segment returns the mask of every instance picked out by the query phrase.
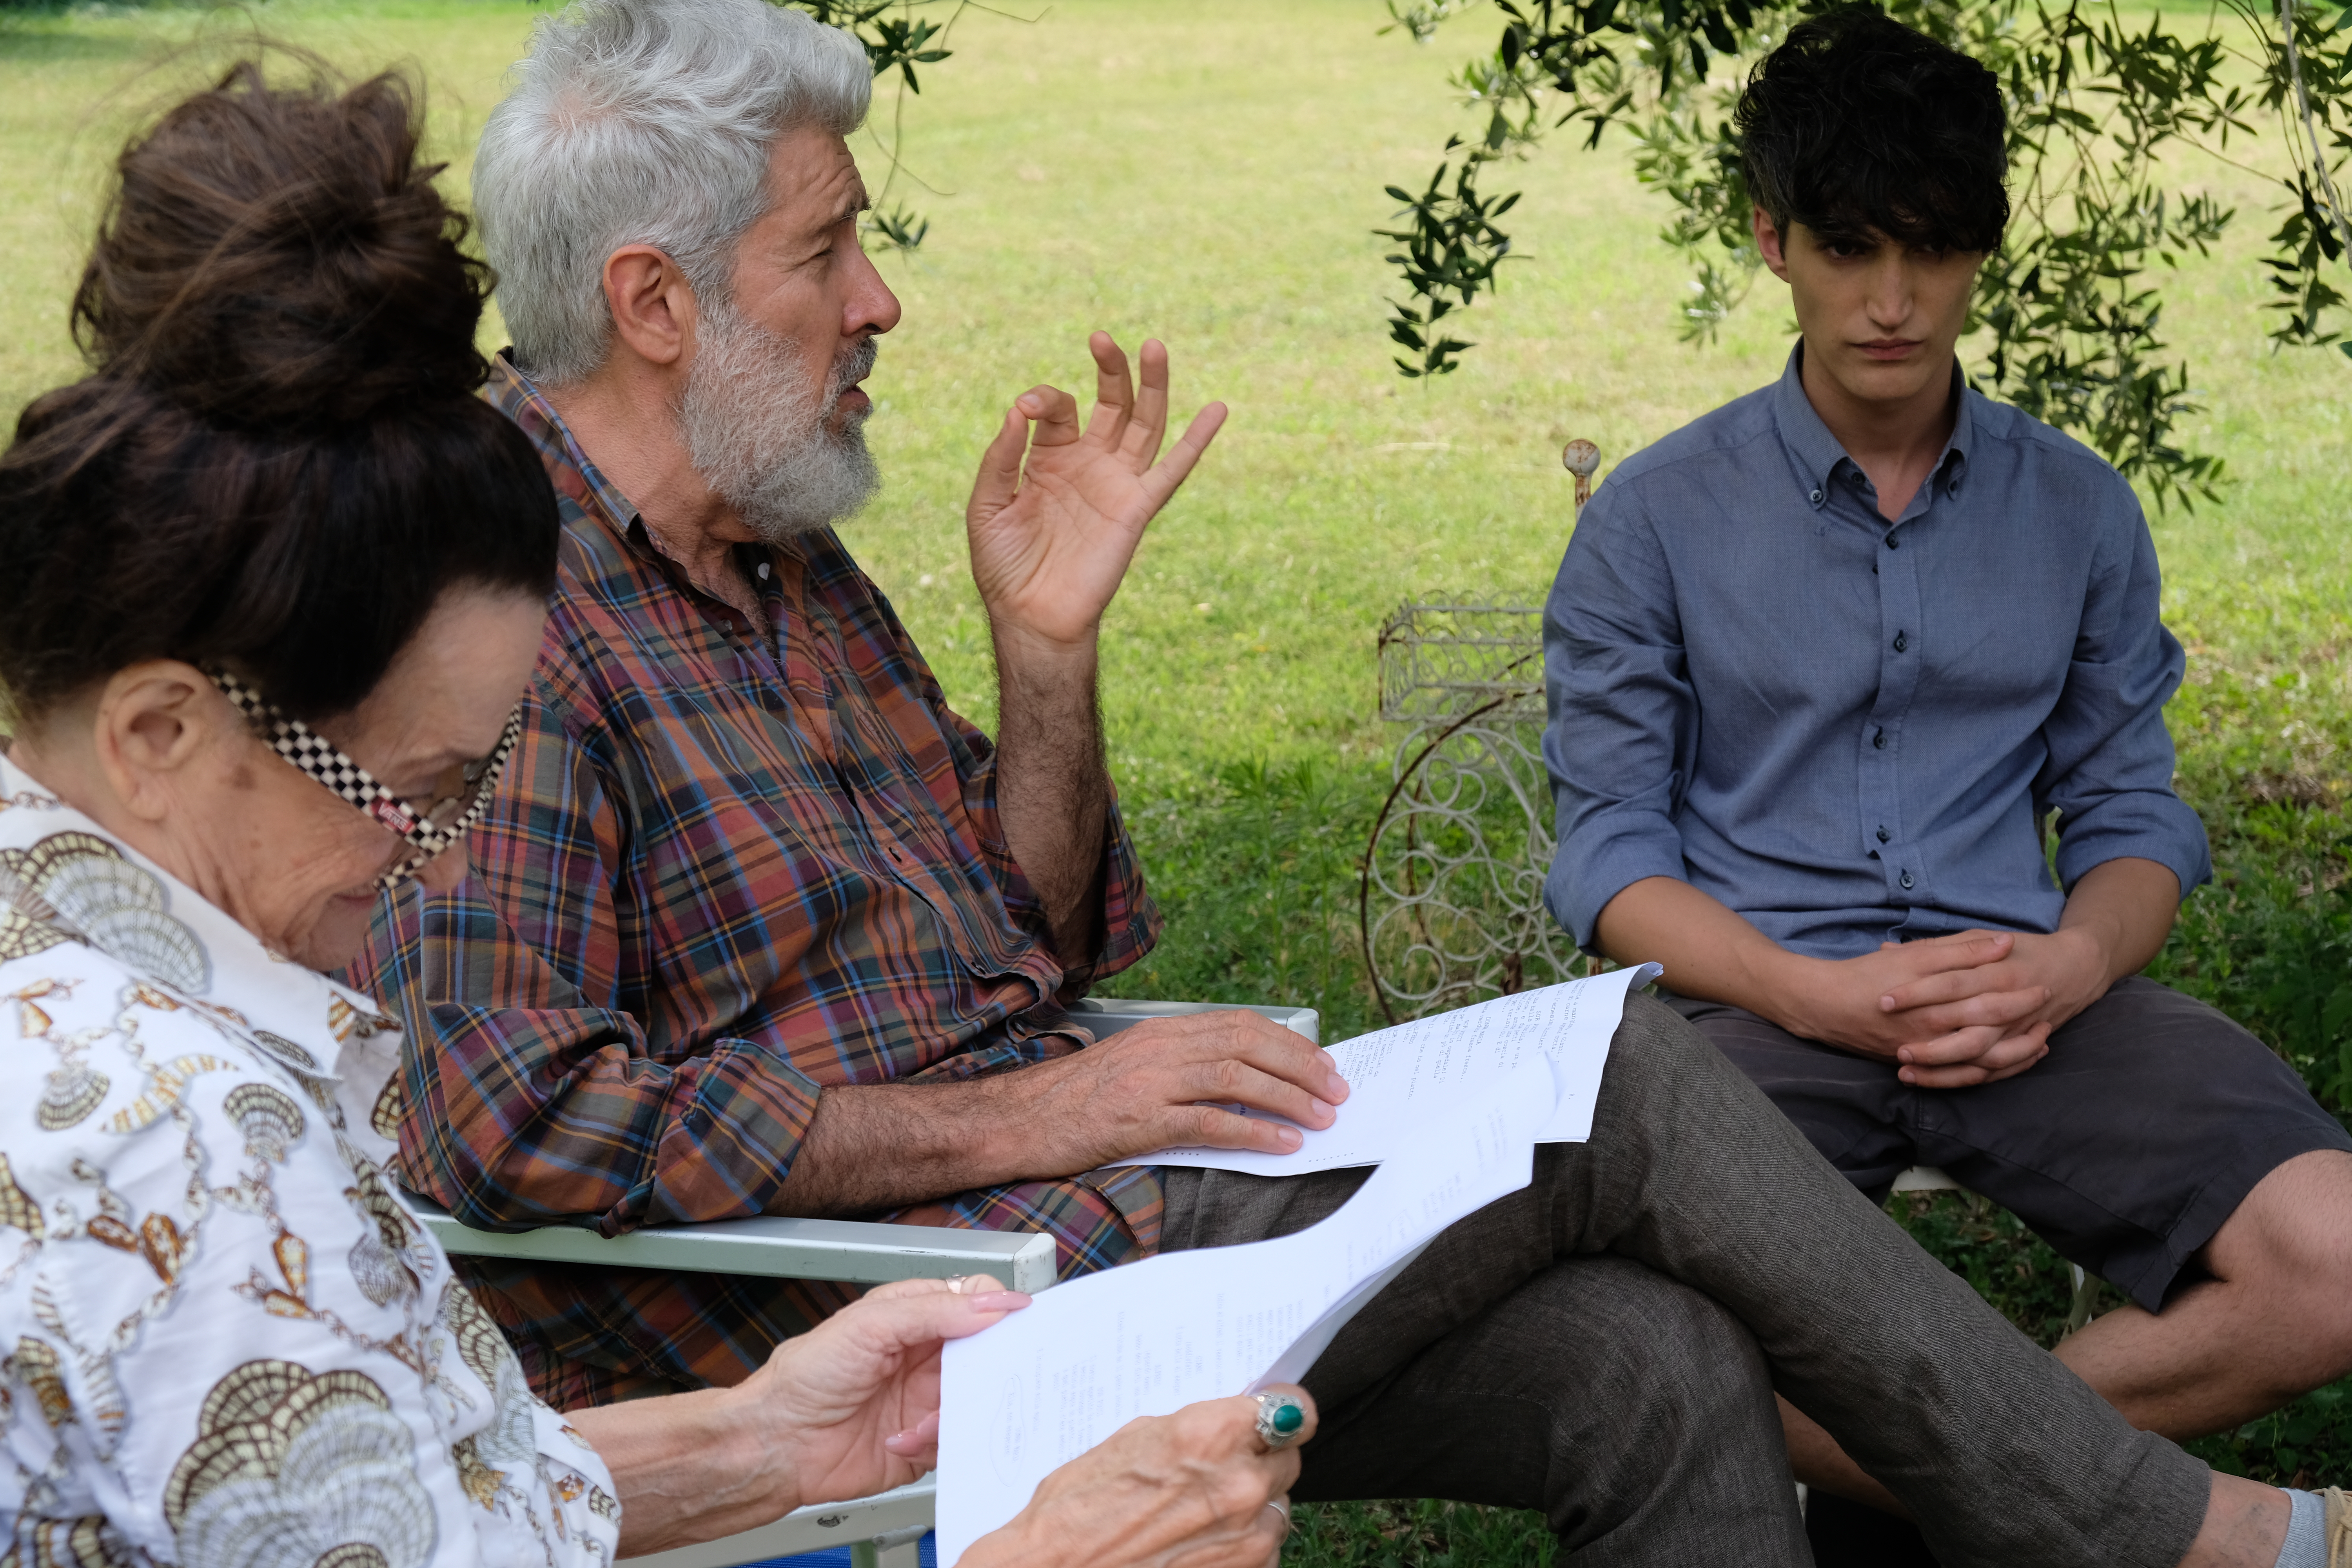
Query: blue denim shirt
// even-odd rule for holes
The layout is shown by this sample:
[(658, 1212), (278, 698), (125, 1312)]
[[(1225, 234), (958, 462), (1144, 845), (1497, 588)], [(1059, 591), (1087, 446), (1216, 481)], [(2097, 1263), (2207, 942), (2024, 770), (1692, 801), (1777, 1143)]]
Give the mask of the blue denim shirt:
[[(1621, 889), (1645, 877), (1678, 877), (1742, 914), (1784, 947), (1827, 959), (1970, 927), (2054, 931), (2067, 886), (2112, 858), (2142, 857), (2172, 868), (2185, 892), (2210, 876), (2202, 823), (2171, 789), (2175, 753), (2160, 711), (2184, 674), (2183, 648), (2160, 623), (2158, 563), (2135, 493), (2106, 462), (2053, 428), (1963, 388), (1954, 433), (1930, 476), (1894, 523), (1878, 515), (1874, 487), (1820, 419), (1801, 389), (1801, 344), (1782, 377), (1644, 449), (1611, 472), (1578, 523), (1547, 608), (1548, 760), (1555, 784), (1559, 845), (1546, 888), (1549, 906), (1580, 944), (1591, 948), (1599, 913)], [(2040, 824), (2058, 811), (2057, 881), (2052, 879)]]

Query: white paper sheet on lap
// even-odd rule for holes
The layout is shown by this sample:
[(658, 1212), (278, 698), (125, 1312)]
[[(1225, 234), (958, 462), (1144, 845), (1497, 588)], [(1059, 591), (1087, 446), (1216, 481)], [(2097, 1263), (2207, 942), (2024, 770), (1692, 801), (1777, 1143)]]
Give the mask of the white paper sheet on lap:
[[(1168, 1148), (1121, 1163), (1227, 1169), (1256, 1174), (1280, 1175), (1380, 1163), (1421, 1140), (1430, 1121), (1487, 1081), (1535, 1055), (1550, 1060), (1559, 1091), (1553, 1112), (1532, 1139), (1538, 1142), (1582, 1142), (1589, 1138), (1599, 1082), (1628, 991), (1660, 975), (1659, 965), (1644, 964), (1506, 997), (1368, 1034), (1332, 1047), (1328, 1053), (1351, 1089), (1331, 1129), (1303, 1130), (1302, 1146), (1287, 1155), (1210, 1148)], [(1284, 1120), (1247, 1111), (1258, 1120)]]

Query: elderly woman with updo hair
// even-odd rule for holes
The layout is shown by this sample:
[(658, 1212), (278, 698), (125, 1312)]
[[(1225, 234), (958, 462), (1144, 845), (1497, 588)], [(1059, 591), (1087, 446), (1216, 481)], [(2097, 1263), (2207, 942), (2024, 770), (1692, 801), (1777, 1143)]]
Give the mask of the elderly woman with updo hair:
[[(467, 874), (461, 836), (499, 771), (538, 645), (559, 542), (554, 496), (530, 442), (473, 393), (487, 373), (472, 340), (489, 282), (417, 157), (417, 107), (399, 79), (273, 88), (250, 63), (168, 112), (128, 148), (72, 312), (92, 374), (31, 404), (0, 467), (0, 671), (15, 739), (0, 766), (0, 1017), (17, 1030), (0, 1056), (0, 1533), (5, 1563), (404, 1568), (429, 1563), (588, 1564), (738, 1532), (807, 1503), (867, 1494), (913, 1479), (934, 1458), (940, 1346), (1027, 1304), (1017, 1292), (918, 1280), (879, 1289), (776, 1354), (744, 1384), (559, 1415), (531, 1400), (511, 1351), (392, 1184), (401, 1033), (369, 1000), (324, 978), (360, 944), (379, 891), (411, 877), (444, 887)], [(964, 1562), (1258, 1568), (1278, 1549), (1296, 1457), (1255, 1438), (1255, 1402), (1236, 1397), (1135, 1425), (1048, 1479), (1018, 1519)]]

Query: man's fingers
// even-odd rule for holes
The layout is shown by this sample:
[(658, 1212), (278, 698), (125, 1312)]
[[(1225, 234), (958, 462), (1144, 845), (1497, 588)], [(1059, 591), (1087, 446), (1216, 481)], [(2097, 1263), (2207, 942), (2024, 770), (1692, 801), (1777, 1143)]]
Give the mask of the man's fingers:
[(1975, 1060), (1948, 1068), (1904, 1068), (1900, 1076), (1916, 1087), (1933, 1089), (1958, 1089), (1999, 1081), (2030, 1069), (2048, 1054), (2048, 1026), (2042, 1024), (2027, 1034), (2005, 1038)]
[[(2000, 962), (2014, 949), (2012, 933), (1964, 932), (1902, 944), (1898, 951), (1905, 964), (1913, 971), (1912, 984), (1926, 977), (1960, 972)], [(1891, 1005), (1887, 995), (1881, 995), (1881, 1008), (1885, 1011), (1899, 1011), (1899, 1005)]]
[(1343, 1103), (1350, 1090), (1328, 1054), (1291, 1029), (1245, 1009), (1219, 1010), (1155, 1018), (1112, 1039), (1169, 1054), (1171, 1060), (1206, 1063), (1232, 1060), (1244, 1063), (1297, 1086), (1328, 1104)]
[(1146, 340), (1140, 350), (1141, 371), (1140, 390), (1136, 401), (1133, 417), (1125, 434), (1121, 450), (1132, 470), (1139, 474), (1149, 468), (1157, 457), (1164, 437), (1169, 407), (1169, 360), (1165, 345), (1157, 340)]
[(1223, 402), (1213, 402), (1204, 406), (1162, 459), (1139, 477), (1139, 482), (1155, 510), (1163, 506), (1185, 479), (1223, 426), (1229, 411)]
[(1202, 1147), (1284, 1154), (1295, 1152), (1304, 1141), (1297, 1127), (1243, 1115), (1222, 1105), (1197, 1103), (1172, 1107), (1165, 1114), (1166, 1136), (1160, 1142), (1162, 1147)]
[(1294, 1086), (1328, 1107), (1343, 1102), (1350, 1090), (1328, 1053), (1294, 1031), (1252, 1012), (1237, 1010), (1202, 1016), (1221, 1025), (1221, 1037), (1213, 1042), (1224, 1058), (1255, 1068), (1271, 1078)]
[[(1337, 1120), (1333, 1102), (1297, 1085), (1289, 1075), (1278, 1076), (1246, 1060), (1230, 1058), (1196, 1064), (1181, 1071), (1180, 1093), (1185, 1100), (1223, 1104), (1238, 1104), (1261, 1112), (1281, 1116), (1303, 1127), (1322, 1130)], [(1312, 1078), (1318, 1076), (1293, 1066), (1289, 1071)]]
[(2045, 1055), (2052, 1026), (2043, 1021), (2014, 1035), (1998, 1027), (1966, 1029), (1930, 1042), (1903, 1047), (1897, 1056), (1903, 1063), (1897, 1076), (1906, 1083), (1930, 1088), (1965, 1087), (2021, 1072)]
[(992, 517), (1012, 502), (1018, 490), (1023, 458), (1027, 444), (1028, 418), (1018, 405), (1009, 410), (998, 431), (982, 456), (967, 512), (968, 521), (976, 522)]
[(1990, 1026), (2007, 1029), (2018, 1026), (2047, 1005), (2052, 995), (2048, 986), (2037, 984), (2018, 989), (1981, 993), (1958, 1002), (1924, 1006), (1891, 1021), (1927, 1037), (1969, 1027)]
[(1041, 385), (1025, 392), (1016, 400), (1014, 407), (1035, 424), (1032, 445), (1040, 447), (1073, 445), (1081, 438), (1076, 399), (1070, 394), (1048, 385)]
[[(2004, 1031), (1996, 1026), (1960, 1028), (1928, 1040), (1906, 1045), (1898, 1048), (1895, 1058), (1906, 1068), (1941, 1068), (1976, 1061), (2003, 1038)], [(1906, 1073), (1904, 1081), (1912, 1081)]]
[(1090, 335), (1089, 349), (1097, 370), (1097, 402), (1087, 426), (1086, 437), (1116, 449), (1123, 447), (1136, 404), (1133, 380), (1126, 354), (1108, 333), (1098, 331)]
[(1979, 964), (1938, 970), (1892, 986), (1878, 998), (1882, 1012), (1900, 1013), (1921, 1007), (1960, 1001), (1999, 988), (2004, 973), (1997, 965)]

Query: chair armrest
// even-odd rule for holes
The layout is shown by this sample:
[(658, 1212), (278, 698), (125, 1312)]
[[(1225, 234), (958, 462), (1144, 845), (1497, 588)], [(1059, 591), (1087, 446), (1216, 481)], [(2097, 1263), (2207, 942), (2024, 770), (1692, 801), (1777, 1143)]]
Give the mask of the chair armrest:
[(761, 1216), (677, 1226), (648, 1226), (612, 1239), (577, 1226), (555, 1226), (525, 1232), (487, 1232), (465, 1226), (438, 1205), (414, 1194), (403, 1194), (407, 1204), (449, 1254), (522, 1260), (865, 1283), (986, 1273), (1032, 1295), (1055, 1283), (1055, 1248), (1050, 1235), (814, 1219)]
[(934, 1522), (936, 1478), (928, 1476), (908, 1486), (852, 1502), (808, 1505), (768, 1525), (717, 1541), (622, 1561), (636, 1568), (732, 1568), (738, 1564), (756, 1564), (769, 1558), (826, 1551), (890, 1534), (919, 1539)]
[(1252, 1011), (1297, 1032), (1314, 1044), (1319, 1045), (1319, 1013), (1315, 1008), (1256, 1005), (1234, 1005), (1088, 997), (1073, 1004), (1067, 1010), (1098, 1037), (1115, 1033), (1146, 1018), (1232, 1010)]

